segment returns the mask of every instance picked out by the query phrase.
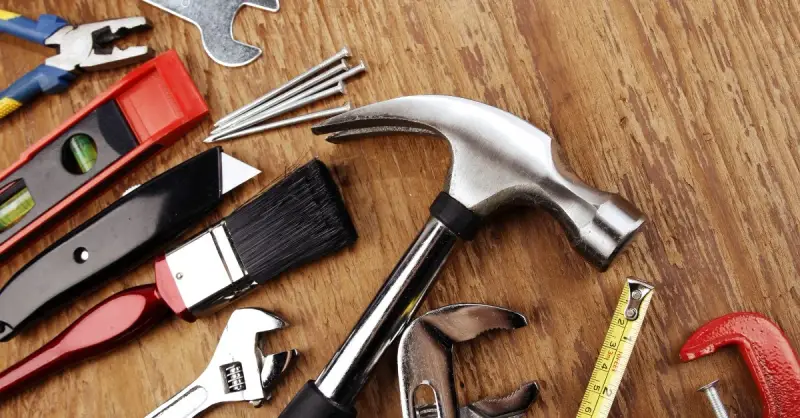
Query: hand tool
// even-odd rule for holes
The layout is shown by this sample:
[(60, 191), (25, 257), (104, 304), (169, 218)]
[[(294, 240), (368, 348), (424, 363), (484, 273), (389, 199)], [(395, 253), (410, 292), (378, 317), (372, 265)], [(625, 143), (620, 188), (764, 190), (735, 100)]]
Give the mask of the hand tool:
[[(352, 404), (384, 351), (402, 332), (420, 305), (459, 238), (468, 240), (474, 237), (481, 220), (501, 206), (512, 203), (533, 205), (548, 211), (562, 224), (575, 249), (600, 269), (605, 269), (635, 234), (644, 221), (642, 214), (620, 196), (596, 190), (582, 183), (566, 170), (562, 159), (557, 157), (557, 144), (544, 133), (516, 116), (484, 104), (461, 98), (442, 96), (412, 96), (382, 102), (356, 109), (328, 120), (312, 130), (318, 134), (336, 132), (328, 141), (337, 143), (350, 139), (385, 133), (410, 133), (440, 136), (448, 140), (453, 157), (445, 190), (433, 203), (430, 218), (412, 245), (399, 262), (346, 341), (315, 382), (309, 382), (282, 413), (282, 418), (334, 418), (356, 416)], [(316, 412), (303, 415), (303, 409)]]
[(275, 113), (282, 108), (290, 107), (294, 108), (303, 107), (298, 105), (304, 102), (303, 106), (317, 100), (311, 100), (311, 97), (315, 97), (321, 92), (328, 91), (331, 86), (341, 85), (346, 80), (367, 70), (366, 64), (362, 61), (356, 66), (340, 74), (301, 92), (281, 103), (275, 104), (271, 102), (266, 103), (254, 109), (250, 112), (234, 120), (230, 121), (228, 127), (218, 127), (211, 135), (215, 137), (219, 137), (246, 128), (275, 117), (281, 113)]
[(234, 139), (254, 134), (259, 133), (297, 124), (338, 115), (351, 110), (350, 102), (344, 105), (339, 107), (328, 109), (278, 121), (271, 123), (256, 126), (213, 139), (207, 139), (203, 142), (217, 142)]
[(0, 119), (4, 118), (42, 94), (55, 94), (66, 90), (70, 83), (75, 80), (81, 71), (97, 71), (116, 68), (145, 61), (153, 57), (154, 53), (149, 47), (141, 46), (120, 49), (113, 46), (113, 42), (131, 33), (151, 29), (150, 23), (144, 17), (133, 17), (109, 20), (73, 26), (59, 16), (44, 14), (36, 21), (8, 11), (0, 10), (0, 33), (6, 33), (33, 42), (57, 49), (58, 54), (45, 60), (45, 63), (31, 71), (0, 93)]
[[(522, 385), (512, 393), (500, 398), (486, 398), (461, 407), (458, 411), (458, 418), (524, 418), (527, 410), (538, 397), (539, 393), (539, 388), (537, 382), (529, 382)], [(416, 407), (415, 418), (440, 418), (437, 405), (424, 405)]]
[(245, 5), (276, 13), (280, 9), (279, 0), (206, 0), (202, 1), (172, 0), (143, 0), (147, 3), (185, 20), (193, 24), (200, 30), (204, 49), (211, 58), (219, 64), (230, 67), (243, 66), (252, 62), (261, 55), (262, 49), (235, 40), (233, 36), (233, 24), (240, 9)]
[(271, 109), (252, 121), (220, 131), (219, 133), (210, 135), (203, 141), (207, 143), (212, 143), (227, 135), (234, 133), (239, 130), (253, 125), (279, 116), (306, 106), (310, 104), (327, 98), (346, 93), (345, 85), (343, 81), (339, 81), (336, 86), (319, 92), (310, 96), (304, 98), (298, 101), (291, 101)]
[(718, 380), (716, 380), (698, 389), (699, 392), (703, 392), (705, 394), (711, 405), (716, 418), (729, 418), (725, 406), (722, 402), (716, 387)]
[(109, 280), (123, 275), (159, 253), (166, 245), (215, 209), (222, 201), (223, 195), (261, 172), (223, 153), (221, 148), (215, 147), (194, 157), (130, 191), (118, 200), (50, 246), (14, 275), (0, 291), (0, 341), (8, 341), (20, 332), (65, 305)]
[[(273, 108), (288, 102), (309, 96), (311, 94), (304, 94), (312, 88), (348, 70), (349, 66), (343, 59), (340, 63), (334, 66), (315, 77), (276, 97), (267, 101), (242, 115), (231, 119), (226, 123), (216, 127), (212, 130), (212, 134), (235, 127), (242, 126), (242, 122), (250, 118), (254, 115)], [(310, 93), (316, 93), (322, 89), (316, 89)]]
[(248, 401), (256, 407), (271, 399), (271, 392), (274, 386), (283, 376), (285, 371), (292, 366), (298, 354), (297, 350), (291, 350), (265, 356), (262, 352), (261, 334), (287, 327), (286, 323), (276, 316), (257, 308), (245, 308), (234, 311), (225, 328), (212, 358), (207, 368), (196, 380), (149, 414), (145, 418), (188, 418), (198, 416), (210, 407), (220, 403)]
[[(513, 330), (527, 325), (527, 319), (519, 313), (498, 307), (479, 304), (458, 304), (443, 307), (427, 313), (412, 321), (401, 336), (398, 354), (398, 371), (403, 418), (417, 418), (430, 417), (437, 418), (502, 417), (522, 417), (538, 395), (538, 385), (534, 382), (523, 385), (521, 391), (511, 398), (514, 402), (502, 402), (486, 400), (458, 409), (454, 382), (452, 352), (455, 344), (472, 340), (487, 332), (495, 330)], [(434, 405), (416, 405), (415, 394), (420, 386), (426, 386), (433, 391), (436, 400)]]
[(800, 363), (794, 350), (779, 326), (760, 313), (739, 312), (729, 314), (713, 320), (702, 326), (692, 334), (681, 349), (680, 358), (685, 362), (714, 353), (721, 347), (732, 345), (736, 346), (743, 357), (758, 386), (763, 405), (763, 418), (786, 418), (800, 416), (800, 375)]
[(348, 47), (345, 47), (332, 56), (324, 60), (319, 64), (307, 70), (303, 73), (297, 76), (283, 85), (269, 92), (250, 103), (241, 107), (233, 112), (222, 118), (213, 125), (217, 127), (238, 116), (249, 111), (257, 106), (270, 100), (286, 92), (334, 64), (351, 56), (351, 53)]
[(126, 173), (134, 166), (169, 146), (191, 129), (208, 113), (208, 108), (177, 54), (170, 50), (136, 69), (22, 154), (19, 160), (0, 174), (0, 258), (8, 256), (10, 251), (54, 224), (113, 180)]
[(606, 334), (586, 390), (577, 413), (577, 418), (606, 418), (609, 414), (637, 340), (648, 308), (654, 294), (654, 290), (652, 286), (638, 280), (628, 278), (619, 299)]
[(191, 323), (199, 316), (210, 314), (284, 272), (342, 249), (357, 240), (356, 232), (338, 189), (325, 165), (316, 159), (295, 171), (235, 211), (222, 221), (155, 260), (155, 284), (141, 286), (118, 293), (95, 306), (48, 344), (0, 374), (0, 398), (22, 387), (33, 380), (87, 358), (108, 351), (141, 335), (156, 323), (174, 314)]

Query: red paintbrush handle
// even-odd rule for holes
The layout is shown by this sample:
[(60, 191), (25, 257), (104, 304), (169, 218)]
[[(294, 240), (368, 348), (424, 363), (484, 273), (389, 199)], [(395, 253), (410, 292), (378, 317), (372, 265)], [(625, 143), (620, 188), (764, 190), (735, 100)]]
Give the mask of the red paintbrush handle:
[(151, 284), (132, 288), (111, 296), (91, 309), (50, 342), (21, 361), (0, 373), (0, 398), (46, 375), (86, 359), (106, 352), (138, 337), (172, 312), (157, 293), (156, 286)]

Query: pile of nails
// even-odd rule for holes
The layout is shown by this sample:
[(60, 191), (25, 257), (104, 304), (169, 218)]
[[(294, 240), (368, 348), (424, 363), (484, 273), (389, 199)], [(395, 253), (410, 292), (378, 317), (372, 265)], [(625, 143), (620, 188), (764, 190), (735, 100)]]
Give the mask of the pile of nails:
[(339, 52), (286, 83), (233, 112), (216, 122), (210, 136), (203, 141), (209, 143), (238, 138), (283, 127), (334, 116), (350, 110), (350, 104), (273, 122), (269, 121), (285, 114), (325, 99), (345, 93), (345, 80), (365, 72), (367, 68), (363, 60), (353, 67), (348, 66), (347, 59), (352, 56), (350, 50), (346, 47)]

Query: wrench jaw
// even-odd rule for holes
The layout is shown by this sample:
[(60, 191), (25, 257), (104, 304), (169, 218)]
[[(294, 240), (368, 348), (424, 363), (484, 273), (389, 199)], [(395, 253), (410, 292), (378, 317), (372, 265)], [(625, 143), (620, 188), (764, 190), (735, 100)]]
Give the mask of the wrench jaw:
[(231, 316), (221, 337), (220, 341), (209, 365), (209, 369), (218, 369), (219, 373), (217, 377), (222, 379), (225, 384), (222, 389), (224, 402), (251, 401), (258, 403), (268, 400), (268, 394), (263, 387), (261, 373), (264, 362), (269, 356), (264, 356), (261, 349), (263, 337), (265, 333), (284, 328), (289, 325), (280, 318), (260, 309), (255, 308), (237, 309)]
[(275, 387), (282, 379), (284, 375), (294, 364), (300, 353), (295, 349), (290, 350), (274, 354), (262, 355), (261, 381), (261, 385), (265, 396), (261, 399), (249, 401), (256, 408), (261, 407), (265, 401), (271, 400), (272, 396), (272, 392)]
[(533, 381), (522, 385), (516, 390), (507, 396), (500, 398), (486, 398), (466, 406), (461, 409), (460, 418), (514, 418), (523, 417), (528, 408), (535, 402), (539, 395), (540, 390), (537, 382)]
[(298, 354), (296, 350), (263, 356), (261, 342), (264, 333), (287, 327), (286, 322), (276, 316), (257, 308), (247, 308), (234, 311), (227, 324), (212, 358), (207, 367), (195, 381), (152, 412), (147, 418), (182, 418), (196, 416), (213, 405), (229, 402), (248, 401), (257, 407), (271, 398), (271, 391), (274, 386), (291, 366)]
[[(453, 374), (452, 351), (454, 344), (471, 340), (487, 332), (495, 330), (513, 330), (527, 325), (527, 320), (519, 313), (506, 309), (493, 306), (477, 304), (459, 304), (444, 307), (422, 315), (411, 323), (401, 338), (398, 356), (398, 367), (403, 415), (406, 418), (422, 418), (426, 417), (455, 418), (459, 416), (458, 405), (455, 389)], [(415, 406), (415, 392), (423, 385), (429, 386), (434, 393), (436, 401), (435, 405)]]

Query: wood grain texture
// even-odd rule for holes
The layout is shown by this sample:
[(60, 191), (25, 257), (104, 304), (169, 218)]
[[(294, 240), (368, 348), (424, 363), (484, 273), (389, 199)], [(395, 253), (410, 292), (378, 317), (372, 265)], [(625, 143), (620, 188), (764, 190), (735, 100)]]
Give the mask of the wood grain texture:
[[(266, 55), (243, 69), (228, 69), (215, 64), (204, 53), (194, 26), (135, 0), (2, 0), (0, 7), (33, 16), (49, 11), (78, 22), (142, 14), (154, 21), (155, 30), (130, 41), (179, 51), (217, 119), (347, 45), (370, 65), (369, 75), (351, 84), (348, 96), (356, 106), (404, 95), (439, 93), (476, 99), (518, 114), (558, 139), (576, 173), (589, 184), (616, 191), (637, 204), (651, 219), (643, 233), (607, 273), (597, 273), (572, 251), (555, 221), (539, 211), (521, 211), (497, 217), (474, 241), (458, 248), (422, 309), (460, 302), (490, 303), (518, 310), (530, 318), (531, 326), (457, 348), (457, 388), (462, 401), (505, 393), (527, 379), (539, 379), (544, 390), (529, 417), (569, 417), (575, 414), (625, 276), (634, 275), (657, 285), (656, 296), (612, 413), (614, 417), (706, 417), (711, 412), (696, 388), (718, 377), (732, 417), (754, 417), (760, 414), (757, 392), (741, 359), (731, 350), (686, 365), (678, 363), (678, 348), (693, 329), (710, 319), (738, 309), (768, 313), (800, 347), (799, 273), (800, 218), (800, 4), (795, 1), (582, 1), (578, 0), (286, 1), (278, 15), (245, 8), (235, 24), (236, 37), (266, 48)], [(310, 134), (308, 127), (296, 127), (225, 144), (226, 151), (264, 171), (259, 178), (236, 192), (206, 225), (212, 224), (291, 167), (316, 155), (333, 167), (361, 235), (356, 247), (280, 278), (223, 311), (192, 324), (173, 319), (136, 343), (74, 368), (0, 404), (2, 417), (141, 417), (195, 378), (205, 365), (233, 308), (257, 306), (276, 311), (294, 326), (268, 338), (268, 349), (298, 348), (304, 354), (296, 370), (276, 390), (274, 400), (258, 411), (246, 404), (219, 406), (208, 417), (275, 417), (307, 379), (314, 379), (336, 350), (426, 218), (428, 205), (440, 190), (450, 159), (445, 142), (424, 138), (376, 138), (336, 147)], [(8, 166), (20, 153), (125, 73), (121, 70), (86, 75), (64, 95), (44, 98), (0, 125), (0, 166)], [(40, 250), (117, 198), (124, 190), (207, 148), (201, 141), (212, 127), (210, 119), (173, 147), (137, 169), (63, 225), (0, 267), (0, 284)], [(11, 343), (0, 346), (0, 367), (6, 367), (41, 346), (94, 304), (119, 290), (154, 280), (149, 264), (82, 299)], [(357, 403), (362, 417), (400, 417), (394, 353), (384, 358)], [(50, 51), (0, 35), (0, 86), (39, 64)]]

